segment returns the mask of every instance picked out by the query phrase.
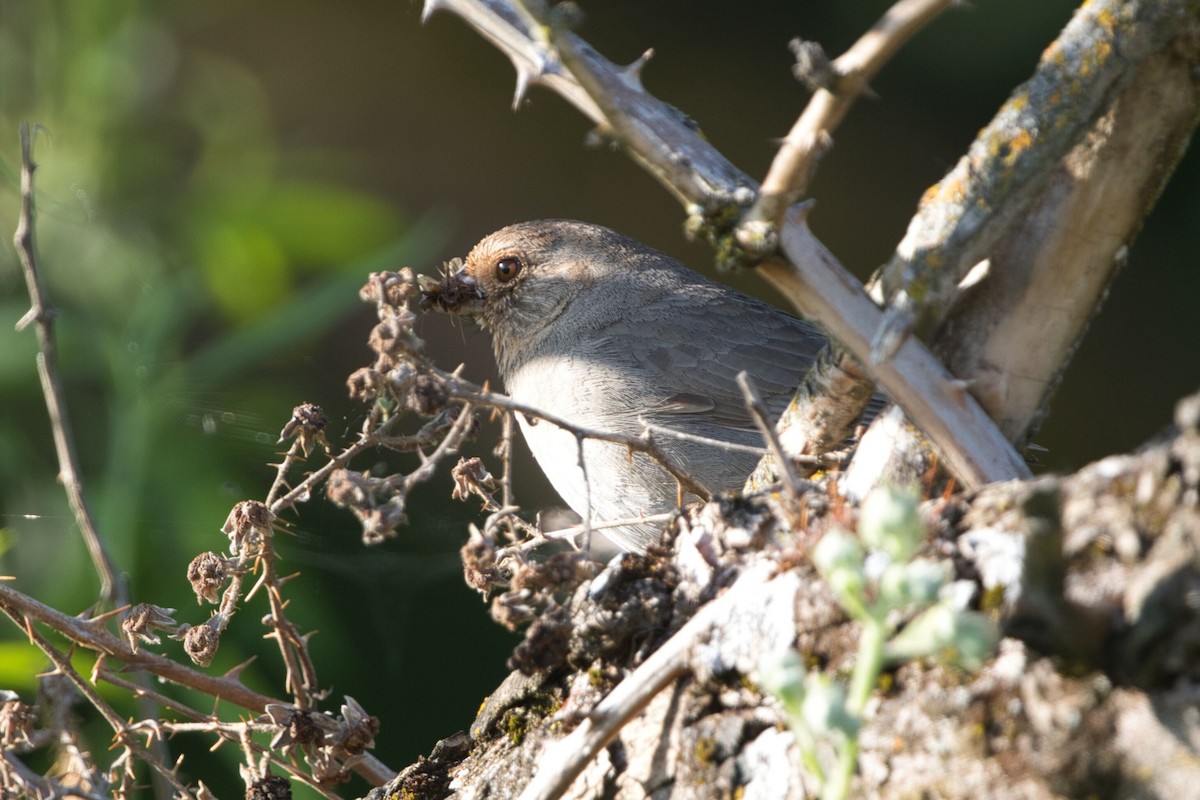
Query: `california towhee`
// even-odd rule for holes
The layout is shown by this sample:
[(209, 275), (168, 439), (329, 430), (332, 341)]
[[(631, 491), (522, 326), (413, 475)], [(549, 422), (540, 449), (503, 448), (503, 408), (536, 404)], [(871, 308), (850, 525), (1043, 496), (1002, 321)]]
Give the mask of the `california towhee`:
[[(442, 281), (423, 280), (423, 306), (474, 318), (492, 335), (496, 361), (507, 391), (515, 400), (590, 429), (637, 435), (649, 424), (712, 440), (762, 447), (762, 438), (748, 414), (735, 377), (744, 369), (753, 378), (773, 414), (779, 414), (826, 339), (814, 326), (758, 300), (710, 280), (661, 253), (606, 228), (577, 221), (543, 220), (509, 226), (481, 240), (463, 262), (451, 262)], [(658, 513), (677, 507), (678, 483), (656, 461), (617, 444), (591, 439), (584, 441), (582, 470), (576, 436), (554, 425), (517, 415), (520, 427), (537, 462), (569, 507), (594, 523)], [(655, 434), (656, 443), (710, 491), (738, 490), (758, 460), (756, 454)], [(603, 531), (624, 548), (639, 551), (655, 541), (662, 527), (638, 524)]]

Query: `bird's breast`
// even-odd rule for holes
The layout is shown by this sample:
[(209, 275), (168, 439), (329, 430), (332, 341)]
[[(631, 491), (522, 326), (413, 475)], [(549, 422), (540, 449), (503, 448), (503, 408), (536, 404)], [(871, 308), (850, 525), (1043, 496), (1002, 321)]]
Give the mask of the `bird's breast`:
[[(664, 511), (664, 502), (674, 496), (674, 482), (645, 456), (632, 457), (627, 447), (588, 438), (581, 441), (575, 431), (519, 413), (518, 422), (529, 448), (553, 486), (572, 508), (585, 517), (590, 504), (592, 519), (610, 519)], [(516, 401), (564, 420), (580, 430), (636, 435), (643, 428), (638, 416), (649, 403), (637, 380), (620, 373), (611, 363), (561, 356), (531, 359), (506, 378), (506, 389)]]

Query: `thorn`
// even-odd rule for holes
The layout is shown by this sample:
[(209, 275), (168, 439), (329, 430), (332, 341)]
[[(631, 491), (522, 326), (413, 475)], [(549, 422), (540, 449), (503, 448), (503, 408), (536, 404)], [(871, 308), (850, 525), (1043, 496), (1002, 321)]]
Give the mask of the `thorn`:
[(518, 111), (525, 98), (525, 96), (532, 82), (531, 72), (518, 67), (517, 74), (517, 78), (512, 107), (514, 111)]
[(972, 267), (959, 283), (957, 288), (960, 292), (982, 282), (989, 274), (991, 265), (989, 259), (984, 259)]
[(448, 7), (448, 3), (443, 0), (426, 0), (422, 10), (421, 19), (421, 23), (425, 24), (430, 17), (437, 11)]
[(240, 674), (248, 667), (257, 660), (257, 655), (250, 658), (226, 671), (222, 677), (240, 682)]
[(100, 614), (95, 616), (89, 617), (82, 620), (85, 624), (89, 624), (94, 626), (98, 624), (102, 624), (108, 620), (125, 612), (131, 608), (130, 603), (125, 605)]
[(958, 379), (948, 380), (947, 384), (948, 392), (959, 405), (965, 407), (969, 390), (973, 384), (972, 380)]
[(295, 578), (299, 577), (301, 573), (300, 572), (296, 572), (285, 576), (279, 577), (277, 580), (277, 585), (281, 587)]
[(652, 48), (646, 50), (640, 57), (620, 71), (620, 75), (624, 82), (632, 88), (640, 91), (644, 91), (644, 87), (641, 80), (642, 71), (645, 66), (654, 55), (654, 51)]
[(816, 203), (815, 199), (810, 198), (797, 203), (792, 206), (792, 210), (798, 217), (797, 221), (803, 224), (807, 225), (807, 218), (814, 208)]
[(514, 112), (523, 103), (528, 90), (542, 75), (546, 74), (548, 64), (542, 54), (536, 52), (531, 58), (537, 59), (535, 63), (519, 63), (514, 60), (514, 65), (517, 71), (517, 78), (513, 103)]

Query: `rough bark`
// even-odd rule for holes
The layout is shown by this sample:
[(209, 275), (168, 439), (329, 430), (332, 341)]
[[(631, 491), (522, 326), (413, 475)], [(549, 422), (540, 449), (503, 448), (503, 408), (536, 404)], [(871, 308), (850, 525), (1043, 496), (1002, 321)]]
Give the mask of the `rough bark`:
[[(970, 496), (926, 503), (924, 514), (932, 533), (924, 555), (952, 562), (957, 576), (977, 582), (981, 607), (1001, 620), (1008, 634), (988, 664), (974, 675), (931, 662), (907, 662), (885, 674), (865, 728), (852, 796), (890, 798), (1184, 797), (1200, 782), (1200, 547), (1200, 393), (1179, 403), (1174, 427), (1135, 454), (1105, 458), (1071, 475), (994, 485)], [(531, 627), (526, 648), (558, 652), (560, 659), (526, 676), (516, 671), (487, 703), (469, 734), (456, 734), (374, 796), (518, 797), (540, 770), (553, 769), (565, 734), (596, 722), (599, 703), (643, 664), (700, 610), (736, 592), (740, 577), (755, 573), (761, 580), (714, 625), (686, 645), (681, 675), (652, 697), (569, 785), (566, 798), (803, 798), (812, 794), (779, 705), (748, 680), (761, 654), (795, 645), (808, 663), (842, 675), (856, 657), (857, 633), (807, 559), (808, 546), (828, 527), (848, 524), (847, 511), (814, 491), (792, 509), (770, 496), (708, 504), (680, 518), (669, 547), (644, 557), (627, 556), (575, 592), (565, 617), (552, 627)]]

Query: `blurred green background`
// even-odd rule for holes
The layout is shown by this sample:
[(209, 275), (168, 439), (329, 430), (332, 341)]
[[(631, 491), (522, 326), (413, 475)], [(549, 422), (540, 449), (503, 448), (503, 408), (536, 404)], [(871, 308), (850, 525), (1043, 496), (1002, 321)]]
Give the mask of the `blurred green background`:
[[(329, 412), (331, 442), (340, 443), (360, 427), (363, 410), (345, 396), (344, 376), (370, 360), (364, 342), (374, 317), (355, 295), (369, 270), (404, 266), (428, 272), (500, 225), (543, 216), (603, 222), (711, 273), (710, 254), (683, 238), (681, 208), (621, 153), (584, 148), (587, 121), (557, 97), (536, 88), (519, 114), (512, 113), (513, 72), (505, 59), (457, 19), (441, 13), (422, 26), (419, 5), (406, 2), (105, 2), (0, 0), (0, 289), (0, 570), (19, 588), (73, 614), (93, 603), (98, 587), (61, 493), (34, 365), (35, 336), (12, 329), (29, 304), (9, 239), (18, 213), (18, 122), (43, 125), (36, 144), (41, 266), (59, 317), (62, 365), (89, 498), (136, 600), (178, 608), (180, 620), (204, 620), (183, 577), (193, 555), (227, 545), (219, 529), (233, 502), (266, 495), (279, 431), (299, 402), (317, 402)], [(303, 574), (288, 586), (295, 620), (321, 632), (311, 642), (323, 682), (383, 719), (377, 754), (397, 769), (469, 722), (482, 698), (501, 680), (512, 638), (488, 620), (484, 604), (462, 584), (456, 553), (476, 508), (450, 504), (444, 475), (412, 497), (411, 524), (397, 541), (364, 550), (352, 519), (318, 499), (303, 508), (281, 546), (285, 565)], [(814, 186), (813, 229), (861, 277), (883, 261), (899, 240), (923, 190), (945, 173), (1071, 15), (1074, 1), (981, 2), (946, 14), (895, 59), (841, 129)], [(790, 76), (789, 38), (800, 34), (839, 54), (889, 3), (824, 0), (755, 3), (584, 1), (583, 37), (620, 64), (656, 49), (643, 77), (649, 90), (693, 116), (716, 146), (751, 175), (761, 176), (806, 97)], [(1193, 237), (1200, 206), (1200, 158), (1192, 152), (1172, 181), (1066, 377), (1039, 437), (1045, 468), (1065, 470), (1136, 446), (1169, 422), (1173, 401), (1200, 385), (1200, 248)], [(263, 639), (256, 599), (231, 626), (213, 671), (261, 654), (245, 678), (262, 692), (281, 695), (279, 661)], [(491, 377), (490, 350), (483, 335), (439, 317), (422, 320), (422, 335), (445, 368), (464, 362), (472, 379)], [(225, 797), (241, 792), (232, 753), (204, 756), (208, 740), (180, 736), (171, 746), (190, 754), (187, 769)], [(0, 685), (30, 698), (38, 660), (12, 627), (0, 631)], [(521, 456), (518, 493), (531, 509), (556, 502), (527, 456)], [(739, 287), (765, 295), (753, 276), (736, 276)], [(494, 432), (486, 429), (477, 452), (488, 453)], [(179, 656), (174, 641), (157, 649)]]

